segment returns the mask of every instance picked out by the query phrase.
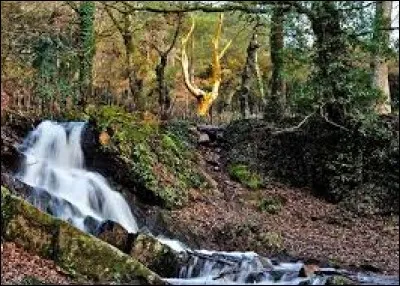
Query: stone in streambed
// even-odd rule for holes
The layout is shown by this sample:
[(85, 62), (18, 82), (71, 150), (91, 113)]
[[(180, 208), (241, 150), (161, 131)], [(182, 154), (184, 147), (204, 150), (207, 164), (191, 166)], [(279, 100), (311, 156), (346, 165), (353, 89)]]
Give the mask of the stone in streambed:
[(139, 234), (136, 239), (130, 253), (131, 256), (138, 260), (151, 270), (163, 277), (176, 277), (178, 273), (182, 261), (179, 253), (174, 250), (167, 245), (163, 244), (155, 238), (151, 236), (144, 234)]
[(102, 223), (97, 230), (96, 236), (102, 240), (116, 247), (125, 253), (129, 253), (132, 245), (132, 241), (135, 235), (130, 233), (124, 228), (119, 224), (113, 221), (108, 220), (108, 221)]
[(299, 277), (310, 277), (314, 275), (316, 271), (317, 272), (320, 269), (318, 265), (314, 265), (313, 264), (309, 265), (304, 265), (301, 269), (299, 273)]
[(340, 275), (337, 275), (329, 277), (326, 283), (326, 285), (357, 285), (353, 282), (355, 281), (350, 280), (350, 279)]

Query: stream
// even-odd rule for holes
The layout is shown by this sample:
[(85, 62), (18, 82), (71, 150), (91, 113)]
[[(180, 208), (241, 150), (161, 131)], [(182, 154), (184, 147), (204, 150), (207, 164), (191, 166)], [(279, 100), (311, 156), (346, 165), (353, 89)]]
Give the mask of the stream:
[[(61, 123), (50, 121), (42, 121), (35, 130), (31, 131), (19, 147), (25, 158), (16, 174), (17, 178), (34, 188), (35, 192), (30, 201), (37, 207), (43, 210), (42, 202), (47, 201), (45, 211), (57, 217), (70, 223), (85, 232), (93, 234), (102, 223), (109, 220), (117, 222), (129, 232), (134, 233), (139, 231), (137, 222), (129, 206), (122, 195), (112, 189), (105, 178), (99, 174), (86, 170), (84, 157), (81, 145), (81, 136), (85, 126), (85, 122), (73, 122)], [(190, 258), (187, 263), (180, 270), (179, 277), (172, 277), (164, 278), (167, 283), (174, 285), (244, 285), (248, 284), (265, 285), (325, 285), (329, 277), (333, 275), (344, 275), (359, 284), (366, 285), (399, 285), (399, 278), (363, 273), (348, 272), (344, 270), (329, 268), (321, 268), (310, 277), (300, 277), (300, 272), (304, 265), (301, 261), (290, 263), (277, 262), (260, 256), (253, 252), (224, 252), (204, 250), (193, 250), (177, 240), (159, 235), (157, 239), (178, 252), (186, 252)]]

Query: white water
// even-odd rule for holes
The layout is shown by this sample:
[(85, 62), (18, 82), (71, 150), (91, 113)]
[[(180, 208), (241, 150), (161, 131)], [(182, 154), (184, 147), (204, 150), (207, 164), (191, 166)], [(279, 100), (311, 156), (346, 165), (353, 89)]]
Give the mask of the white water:
[(84, 122), (73, 122), (64, 124), (48, 121), (44, 121), (33, 131), (29, 135), (22, 145), (22, 149), (27, 158), (18, 175), (22, 181), (36, 188), (38, 192), (47, 191), (52, 197), (53, 214), (71, 223), (82, 230), (89, 232), (88, 226), (84, 222), (86, 217), (90, 217), (99, 222), (110, 220), (117, 222), (131, 233), (138, 230), (137, 224), (126, 201), (119, 193), (112, 190), (101, 175), (93, 172), (89, 172), (84, 169), (84, 158), (81, 146), (81, 133), (84, 126)]
[[(49, 202), (43, 210), (71, 223), (82, 230), (91, 233), (106, 220), (116, 221), (129, 232), (134, 233), (138, 231), (138, 227), (130, 208), (121, 194), (112, 190), (104, 178), (99, 174), (85, 170), (84, 165), (84, 158), (81, 146), (81, 135), (85, 122), (60, 123), (48, 121), (44, 121), (33, 131), (27, 137), (19, 149), (26, 155), (26, 159), (22, 165), (18, 176), (20, 180), (35, 188), (33, 203), (40, 208), (43, 198)], [(300, 278), (298, 274), (303, 266), (302, 262), (273, 264), (269, 259), (259, 256), (253, 252), (220, 252), (204, 250), (193, 251), (179, 241), (158, 235), (157, 240), (178, 252), (192, 253), (189, 262), (180, 269), (179, 277), (164, 279), (172, 285), (242, 285), (246, 284), (265, 285), (298, 285), (306, 280), (309, 285), (325, 285), (327, 277), (323, 276), (314, 276), (310, 278)], [(379, 281), (372, 278), (364, 277), (365, 283)], [(386, 282), (380, 285), (388, 285)], [(229, 261), (225, 263), (220, 261)]]

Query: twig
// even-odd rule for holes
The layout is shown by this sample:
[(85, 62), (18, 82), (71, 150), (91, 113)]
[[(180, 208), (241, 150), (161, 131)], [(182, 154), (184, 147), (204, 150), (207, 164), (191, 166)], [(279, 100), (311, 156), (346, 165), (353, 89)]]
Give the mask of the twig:
[(304, 125), (311, 116), (315, 114), (315, 111), (307, 116), (296, 126), (279, 130), (272, 132), (273, 135), (278, 134), (289, 132), (293, 132), (299, 129), (303, 125)]
[(325, 104), (322, 106), (321, 106), (319, 110), (320, 110), (320, 114), (323, 119), (328, 123), (332, 125), (348, 132), (350, 132), (350, 130), (328, 119), (323, 113), (323, 107)]

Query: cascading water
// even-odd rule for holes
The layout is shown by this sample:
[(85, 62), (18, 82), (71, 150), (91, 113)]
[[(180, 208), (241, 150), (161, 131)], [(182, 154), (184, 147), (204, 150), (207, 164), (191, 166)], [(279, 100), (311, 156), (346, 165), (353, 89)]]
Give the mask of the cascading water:
[[(109, 220), (117, 222), (129, 232), (134, 233), (138, 231), (138, 227), (130, 208), (121, 194), (111, 189), (104, 178), (99, 174), (84, 169), (84, 158), (81, 146), (81, 137), (85, 122), (60, 123), (49, 121), (44, 121), (33, 131), (29, 134), (20, 147), (20, 151), (25, 155), (25, 159), (17, 176), (20, 180), (34, 188), (35, 192), (29, 200), (39, 208), (69, 222), (84, 231), (94, 234), (102, 222)], [(180, 270), (179, 277), (164, 279), (169, 283), (175, 285), (253, 284), (266, 285), (324, 285), (327, 279), (326, 275), (314, 276), (310, 278), (299, 277), (300, 270), (303, 266), (301, 262), (293, 263), (275, 263), (252, 252), (214, 252), (203, 250), (193, 251), (179, 241), (161, 236), (157, 236), (160, 242), (169, 246), (176, 251), (189, 254), (190, 260)], [(363, 284), (378, 285), (398, 285), (398, 278), (387, 280), (366, 275), (353, 278)], [(322, 273), (337, 271), (333, 269), (320, 269)]]
[(28, 136), (20, 148), (26, 157), (21, 169), (17, 175), (21, 181), (35, 188), (37, 194), (32, 200), (36, 206), (40, 201), (39, 196), (48, 195), (50, 202), (48, 211), (54, 215), (67, 221), (84, 231), (91, 232), (103, 221), (110, 220), (117, 222), (130, 232), (135, 232), (139, 229), (128, 205), (121, 194), (112, 190), (101, 175), (93, 172), (89, 172), (84, 169), (84, 158), (81, 146), (81, 135), (85, 122), (58, 123), (49, 121), (44, 121), (32, 132)]

